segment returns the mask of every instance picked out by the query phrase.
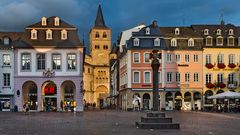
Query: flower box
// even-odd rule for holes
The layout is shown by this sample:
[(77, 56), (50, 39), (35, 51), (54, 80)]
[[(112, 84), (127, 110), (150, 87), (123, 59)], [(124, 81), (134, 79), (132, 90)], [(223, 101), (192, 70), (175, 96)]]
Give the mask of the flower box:
[(226, 84), (222, 83), (219, 83), (218, 82), (217, 87), (224, 88), (226, 87)]
[(213, 68), (215, 66), (213, 64), (209, 63), (208, 62), (205, 66), (209, 69)]
[(232, 63), (227, 66), (230, 68), (235, 68), (236, 66), (236, 65)]
[(219, 69), (224, 69), (226, 67), (224, 63), (220, 63), (217, 65)]
[(207, 83), (206, 86), (207, 88), (211, 88), (210, 89), (215, 87), (215, 85), (211, 83)]

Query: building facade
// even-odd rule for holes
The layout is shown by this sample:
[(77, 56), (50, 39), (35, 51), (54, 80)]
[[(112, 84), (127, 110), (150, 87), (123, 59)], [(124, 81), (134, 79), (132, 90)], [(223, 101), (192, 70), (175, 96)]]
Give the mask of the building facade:
[(88, 105), (100, 108), (106, 107), (109, 103), (108, 96), (109, 98), (110, 82), (109, 66), (111, 47), (111, 29), (106, 26), (102, 12), (101, 5), (99, 5), (94, 27), (90, 30), (89, 35), (90, 51), (89, 55), (85, 55), (84, 72), (84, 89), (85, 91), (84, 98), (86, 105)]
[(14, 52), (14, 88), (15, 104), (18, 108), (18, 111), (22, 111), (27, 102), (31, 111), (83, 111), (83, 91), (82, 87), (83, 81), (83, 58), (84, 48), (77, 35), (77, 28), (69, 24), (57, 17), (54, 16), (49, 18), (43, 17), (41, 21), (25, 28), (25, 32), (23, 32), (19, 35), (18, 39), (13, 42)]

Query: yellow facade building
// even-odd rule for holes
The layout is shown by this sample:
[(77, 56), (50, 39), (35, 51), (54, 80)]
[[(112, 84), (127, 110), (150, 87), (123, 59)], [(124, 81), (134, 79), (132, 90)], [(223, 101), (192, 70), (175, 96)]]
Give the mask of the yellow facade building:
[(99, 5), (94, 27), (90, 30), (89, 37), (90, 51), (89, 55), (85, 54), (84, 73), (84, 88), (85, 92), (84, 94), (84, 98), (86, 105), (91, 106), (95, 106), (98, 108), (106, 107), (107, 103), (107, 99), (109, 95), (110, 85), (109, 80), (109, 63), (111, 47), (111, 29), (106, 26), (104, 20), (104, 18), (102, 12), (101, 5)]

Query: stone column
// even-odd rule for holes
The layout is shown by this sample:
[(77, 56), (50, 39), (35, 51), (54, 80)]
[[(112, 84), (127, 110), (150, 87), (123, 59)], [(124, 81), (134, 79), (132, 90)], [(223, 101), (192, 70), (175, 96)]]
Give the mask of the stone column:
[(37, 98), (39, 99), (37, 99), (38, 103), (38, 109), (36, 110), (40, 111), (43, 111), (43, 105), (42, 92), (42, 86), (41, 88), (42, 85), (41, 84), (37, 84), (38, 90), (37, 94), (38, 94)]
[(62, 84), (58, 84), (58, 86), (56, 83), (57, 89), (57, 111), (61, 111), (61, 104), (60, 106), (61, 98), (61, 86), (60, 85)]
[(177, 92), (172, 92), (173, 98), (172, 102), (173, 100), (173, 110), (175, 110), (175, 93)]
[(194, 92), (191, 92), (191, 110), (195, 110), (194, 104), (195, 106), (194, 101)]
[(83, 84), (81, 83), (82, 81), (81, 82), (77, 82), (75, 83), (76, 87), (76, 111), (78, 112), (83, 111)]

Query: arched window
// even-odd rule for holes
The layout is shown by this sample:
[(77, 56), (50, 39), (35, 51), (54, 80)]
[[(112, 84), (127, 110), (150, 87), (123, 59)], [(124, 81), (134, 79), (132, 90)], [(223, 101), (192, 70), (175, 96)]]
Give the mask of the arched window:
[(174, 37), (172, 40), (171, 38), (171, 45), (172, 47), (176, 47), (177, 45), (177, 41)]
[(179, 28), (176, 28), (175, 31), (175, 35), (179, 35), (180, 33), (180, 32)]
[(229, 35), (233, 35), (234, 33), (233, 34), (233, 29), (230, 29), (229, 31)]
[(220, 35), (221, 35), (221, 30), (219, 29), (217, 29), (217, 33), (215, 34)]
[(49, 28), (46, 32), (46, 39), (48, 40), (52, 40), (52, 32)]
[(146, 29), (146, 35), (150, 35), (150, 28), (148, 26)]
[(209, 36), (207, 38), (206, 36), (206, 40), (205, 43), (206, 41), (206, 46), (212, 46), (212, 38), (213, 37)]
[(31, 29), (31, 39), (37, 39), (37, 30), (33, 29), (32, 31)]
[(60, 23), (58, 22), (60, 21), (59, 17), (55, 17), (54, 20), (54, 24), (55, 26), (59, 26)]
[(99, 32), (96, 32), (95, 37), (95, 38), (99, 38), (100, 37)]
[(103, 38), (107, 38), (107, 35), (105, 31), (103, 34)]
[(188, 45), (189, 47), (193, 47), (194, 45), (194, 41), (191, 37), (188, 41)]
[(67, 38), (67, 31), (65, 29), (61, 31), (61, 40), (66, 40)]
[(8, 37), (4, 37), (3, 39), (4, 45), (9, 45), (10, 41), (10, 38)]
[(42, 26), (46, 26), (47, 24), (46, 19), (47, 21), (46, 17), (42, 17)]
[(223, 44), (223, 37), (222, 36), (218, 36), (216, 40), (216, 42), (218, 46), (222, 46)]
[(209, 35), (209, 30), (207, 29), (204, 30), (204, 35)]
[(136, 38), (134, 40), (134, 46), (139, 46), (139, 40), (140, 39)]
[(229, 38), (228, 36), (228, 40), (227, 43), (228, 41), (228, 46), (234, 46), (234, 38), (235, 37), (231, 36)]

